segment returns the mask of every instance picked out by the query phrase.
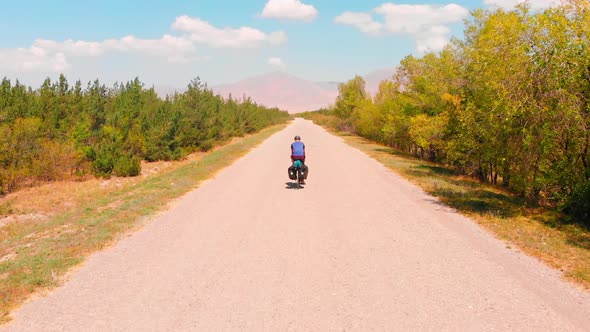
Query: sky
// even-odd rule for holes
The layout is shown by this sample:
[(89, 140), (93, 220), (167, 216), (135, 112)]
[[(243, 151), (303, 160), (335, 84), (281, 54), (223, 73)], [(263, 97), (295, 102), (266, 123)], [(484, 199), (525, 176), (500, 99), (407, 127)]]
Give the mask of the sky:
[[(275, 71), (282, 71), (308, 80), (320, 82), (346, 81), (358, 74), (363, 75), (379, 69), (396, 67), (403, 58), (409, 55), (419, 56), (428, 51), (440, 51), (452, 36), (463, 38), (463, 20), (469, 18), (471, 11), (477, 8), (494, 9), (499, 7), (510, 8), (523, 0), (457, 0), (453, 2), (444, 0), (404, 0), (392, 2), (377, 0), (106, 0), (96, 1), (57, 0), (0, 0), (0, 76), (38, 87), (47, 76), (54, 79), (62, 73), (71, 81), (79, 79), (86, 82), (96, 79), (108, 84), (130, 80), (137, 77), (148, 86), (184, 87), (194, 78), (199, 77), (211, 86), (235, 82), (245, 78)], [(530, 0), (532, 8), (545, 8), (555, 0)]]

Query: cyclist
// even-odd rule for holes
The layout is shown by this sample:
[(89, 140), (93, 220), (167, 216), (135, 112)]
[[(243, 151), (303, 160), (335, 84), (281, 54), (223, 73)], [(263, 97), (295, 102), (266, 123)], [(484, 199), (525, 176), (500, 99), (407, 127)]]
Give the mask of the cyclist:
[[(305, 145), (301, 140), (300, 135), (299, 137), (298, 135), (294, 137), (294, 141), (291, 145), (291, 159), (293, 163), (297, 160), (301, 161), (303, 170), (305, 174), (305, 178), (307, 178), (307, 167), (305, 164)], [(303, 182), (302, 180), (301, 184), (305, 184), (304, 180)]]

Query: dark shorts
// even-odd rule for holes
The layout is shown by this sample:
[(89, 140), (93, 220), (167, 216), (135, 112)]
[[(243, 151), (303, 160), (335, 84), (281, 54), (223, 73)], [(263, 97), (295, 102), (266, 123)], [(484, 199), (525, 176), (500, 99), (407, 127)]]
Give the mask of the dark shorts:
[(303, 163), (305, 163), (305, 156), (291, 156), (292, 161), (294, 162), (295, 160), (299, 160)]

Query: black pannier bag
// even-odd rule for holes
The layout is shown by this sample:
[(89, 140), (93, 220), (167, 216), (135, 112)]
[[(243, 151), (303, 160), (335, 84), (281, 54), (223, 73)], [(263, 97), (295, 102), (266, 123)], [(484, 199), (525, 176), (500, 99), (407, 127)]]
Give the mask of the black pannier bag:
[(301, 169), (302, 175), (304, 179), (307, 179), (308, 173), (308, 169), (307, 165), (304, 165)]
[(289, 178), (292, 180), (296, 180), (297, 178), (297, 173), (295, 167), (291, 166), (288, 169)]

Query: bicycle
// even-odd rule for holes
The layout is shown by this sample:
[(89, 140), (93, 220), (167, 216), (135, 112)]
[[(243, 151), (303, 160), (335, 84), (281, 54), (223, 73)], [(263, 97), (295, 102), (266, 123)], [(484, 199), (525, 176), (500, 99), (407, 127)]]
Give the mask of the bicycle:
[(307, 175), (307, 170), (308, 168), (299, 160), (295, 160), (292, 165), (289, 169), (289, 178), (292, 180), (297, 180), (297, 189), (301, 189), (303, 184), (305, 184), (305, 179)]

